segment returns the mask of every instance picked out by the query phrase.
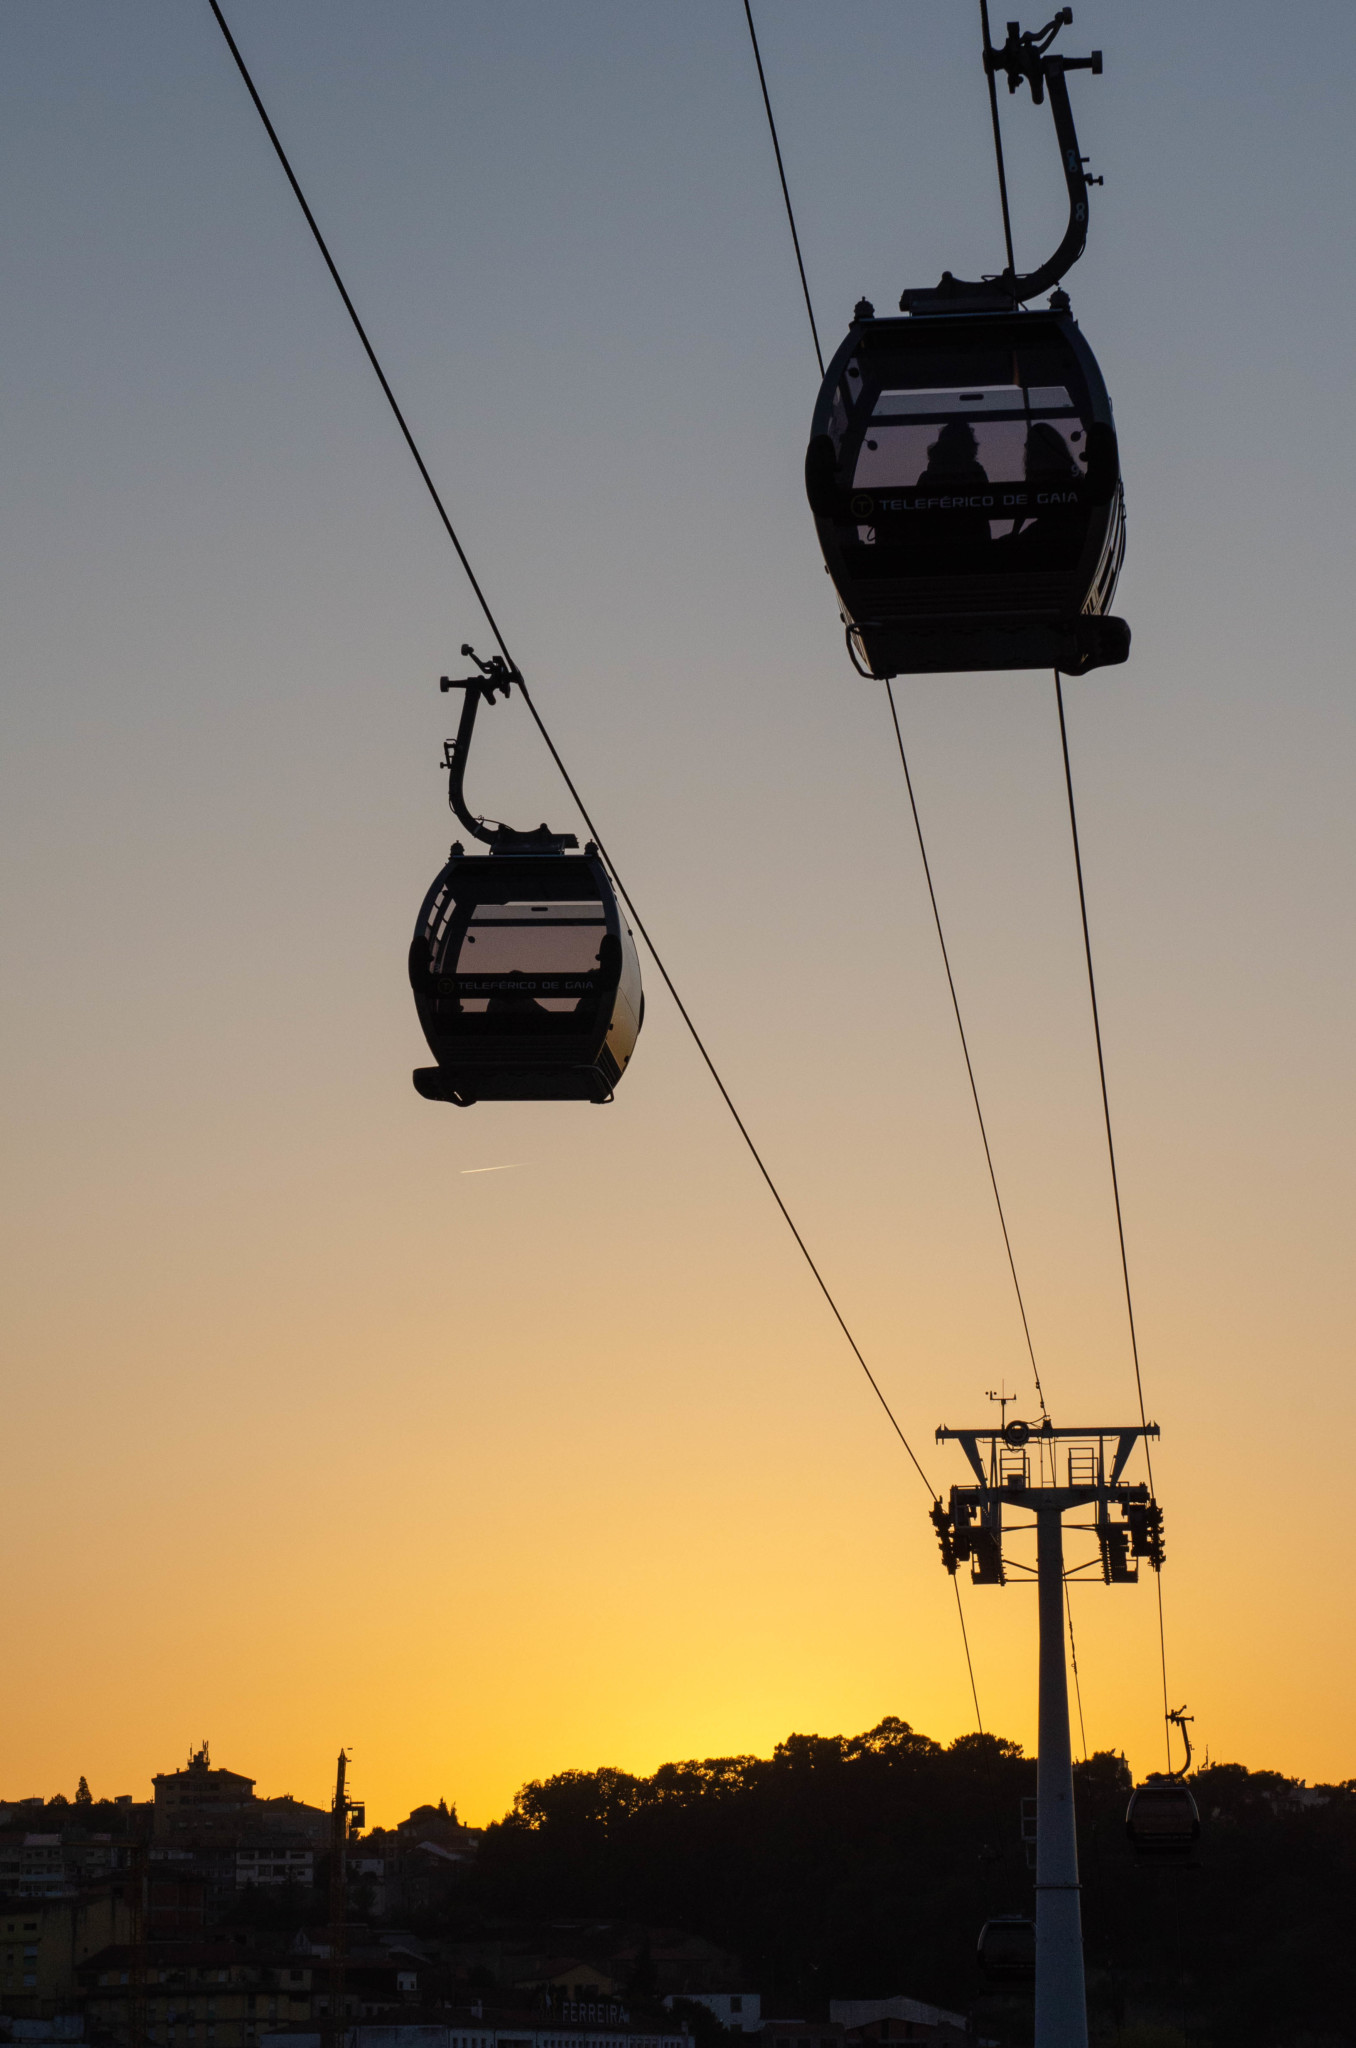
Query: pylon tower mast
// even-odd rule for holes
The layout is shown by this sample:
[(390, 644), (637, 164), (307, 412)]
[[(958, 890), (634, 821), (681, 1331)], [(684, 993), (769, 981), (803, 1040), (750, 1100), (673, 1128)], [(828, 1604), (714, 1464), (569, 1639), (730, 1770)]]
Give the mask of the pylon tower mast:
[[(1135, 1583), (1141, 1559), (1158, 1572), (1163, 1562), (1162, 1514), (1147, 1484), (1127, 1482), (1123, 1475), (1138, 1441), (1159, 1436), (1157, 1425), (1058, 1428), (1047, 1418), (1036, 1426), (1015, 1419), (996, 1428), (937, 1429), (936, 1440), (959, 1442), (977, 1483), (952, 1486), (948, 1505), (936, 1500), (931, 1512), (946, 1568), (953, 1576), (967, 1562), (973, 1584), (1006, 1585), (1012, 1573), (1037, 1580), (1039, 1628), (1039, 1695), (1037, 1798), (1035, 2048), (1087, 2048), (1087, 2026), (1064, 1630), (1064, 1551), (1064, 1516), (1080, 1512), (1092, 1518), (1073, 1525), (1096, 1537), (1097, 1553), (1073, 1572), (1099, 1567), (1106, 1584)], [(1015, 1559), (1008, 1548), (1013, 1537), (1035, 1531), (1036, 1567)]]

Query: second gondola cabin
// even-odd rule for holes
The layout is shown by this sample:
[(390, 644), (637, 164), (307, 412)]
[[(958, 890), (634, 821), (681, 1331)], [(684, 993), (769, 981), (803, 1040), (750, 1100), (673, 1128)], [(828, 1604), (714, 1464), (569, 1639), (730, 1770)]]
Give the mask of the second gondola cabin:
[(1153, 1776), (1133, 1790), (1126, 1812), (1125, 1831), (1137, 1858), (1142, 1862), (1166, 1864), (1185, 1862), (1194, 1856), (1201, 1831), (1199, 1810), (1188, 1786), (1175, 1777)]
[(986, 1980), (999, 1984), (1013, 1984), (1031, 1981), (1035, 1974), (1035, 1924), (1029, 1917), (1022, 1915), (997, 1915), (984, 1922), (977, 1944), (977, 1959), (981, 1973)]
[(1067, 310), (933, 312), (878, 319), (864, 301), (824, 378), (805, 462), (807, 493), (857, 665), (871, 675), (1045, 667), (1076, 675), (1128, 657), (1129, 627), (1109, 613), (1124, 552), (1123, 499), (1111, 403), (1093, 353)]
[(637, 952), (603, 864), (591, 849), (582, 854), (466, 856), (457, 848), (424, 898), (410, 950), (409, 971), (419, 1017), (437, 1066), (415, 1070), (414, 1085), (422, 1096), (463, 1106), (489, 1100), (609, 1102), (634, 1049), (644, 1012)]

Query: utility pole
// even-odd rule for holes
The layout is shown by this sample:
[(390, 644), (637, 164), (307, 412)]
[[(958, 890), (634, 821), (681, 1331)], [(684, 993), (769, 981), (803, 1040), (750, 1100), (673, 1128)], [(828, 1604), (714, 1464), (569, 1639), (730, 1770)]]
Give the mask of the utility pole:
[[(1123, 1473), (1138, 1440), (1159, 1435), (1157, 1425), (1104, 1428), (1056, 1428), (1047, 1418), (1037, 1427), (1017, 1419), (987, 1429), (937, 1429), (937, 1441), (959, 1441), (978, 1484), (952, 1487), (948, 1506), (937, 1500), (931, 1512), (948, 1572), (968, 1562), (973, 1584), (998, 1585), (1035, 1577), (1038, 1592), (1039, 1678), (1037, 1802), (1035, 2048), (1087, 2048), (1087, 2023), (1064, 1629), (1065, 1579), (1100, 1569), (1105, 1584), (1135, 1583), (1141, 1557), (1157, 1572), (1163, 1561), (1162, 1514), (1146, 1485), (1125, 1483)], [(1096, 1537), (1096, 1553), (1066, 1573), (1064, 1561), (1064, 1516), (1075, 1510), (1091, 1511), (1092, 1519), (1072, 1525)], [(1015, 1560), (1008, 1547), (1011, 1538), (1035, 1528), (1036, 1566)]]
[(363, 1805), (349, 1797), (346, 1790), (347, 1751), (341, 1748), (337, 1761), (335, 1793), (331, 1811), (329, 1898), (329, 1983), (327, 2024), (324, 2030), (324, 2048), (346, 2048), (346, 1923), (347, 1915), (346, 1852), (350, 1823), (362, 1827), (365, 1817)]
[(127, 2026), (127, 2048), (145, 2048), (147, 2004), (147, 1847), (136, 1831), (138, 1818), (133, 1815), (133, 1833), (128, 1851), (125, 1897), (128, 1911), (128, 1948), (129, 1952)]

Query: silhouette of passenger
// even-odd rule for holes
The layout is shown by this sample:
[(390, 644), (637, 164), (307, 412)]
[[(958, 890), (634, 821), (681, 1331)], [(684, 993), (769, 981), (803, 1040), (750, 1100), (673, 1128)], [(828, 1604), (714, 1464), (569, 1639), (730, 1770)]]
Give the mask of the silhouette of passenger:
[(526, 1029), (534, 1029), (552, 1015), (530, 993), (501, 988), (489, 997), (485, 1014), (502, 1021), (505, 1026)]
[[(918, 490), (949, 496), (960, 496), (987, 491), (990, 479), (978, 459), (978, 446), (973, 429), (966, 419), (946, 420), (928, 451), (928, 461), (919, 479)], [(969, 566), (966, 557), (973, 548), (989, 546), (991, 521), (987, 510), (977, 508), (960, 511), (929, 510), (920, 520), (924, 550), (935, 573), (960, 572)]]
[(1024, 452), (1024, 475), (1027, 481), (1040, 487), (1058, 489), (1061, 480), (1076, 483), (1082, 473), (1061, 432), (1049, 421), (1039, 421), (1032, 426), (1027, 436)]
[[(1009, 542), (1031, 566), (1058, 568), (1074, 566), (1083, 541), (1088, 516), (1074, 494), (1083, 474), (1061, 431), (1049, 421), (1038, 421), (1029, 429), (1024, 448), (1024, 476), (1028, 488), (1029, 510)], [(1042, 496), (1054, 502), (1040, 503)]]

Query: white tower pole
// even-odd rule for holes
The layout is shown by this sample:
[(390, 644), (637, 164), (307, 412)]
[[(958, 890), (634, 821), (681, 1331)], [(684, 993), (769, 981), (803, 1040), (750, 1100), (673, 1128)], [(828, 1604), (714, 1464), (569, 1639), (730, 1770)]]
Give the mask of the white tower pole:
[(1035, 2048), (1087, 2048), (1088, 2039), (1064, 1631), (1064, 1580), (1061, 1506), (1040, 1504), (1036, 1513), (1039, 1623), (1039, 1703), (1037, 1811)]

